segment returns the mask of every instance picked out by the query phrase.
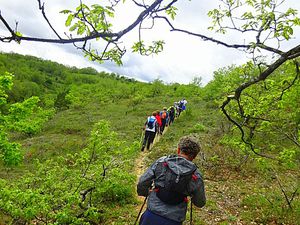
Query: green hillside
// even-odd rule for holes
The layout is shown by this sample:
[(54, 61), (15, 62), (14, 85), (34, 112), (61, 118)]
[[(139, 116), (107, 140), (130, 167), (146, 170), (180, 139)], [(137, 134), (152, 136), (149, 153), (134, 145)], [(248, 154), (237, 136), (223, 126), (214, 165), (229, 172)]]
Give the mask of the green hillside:
[[(143, 83), (114, 74), (98, 72), (92, 68), (71, 68), (52, 62), (29, 56), (1, 53), (0, 57), (1, 91), (1, 120), (0, 224), (133, 224), (142, 204), (135, 191), (138, 176), (159, 156), (176, 153), (178, 139), (184, 135), (193, 134), (198, 138), (202, 146), (203, 153), (195, 161), (203, 174), (206, 187), (207, 203), (203, 209), (194, 209), (193, 218), (196, 224), (300, 224), (299, 170), (300, 160), (300, 134), (299, 130), (300, 118), (299, 77), (295, 80), (295, 72), (291, 65), (287, 65), (269, 80), (248, 90), (243, 99), (243, 109), (249, 117), (247, 121), (239, 116), (239, 104), (226, 108), (234, 120), (243, 125), (247, 140), (243, 143), (240, 130), (221, 113), (220, 105), (239, 83), (252, 78), (240, 76), (240, 67), (232, 66), (215, 72), (214, 79), (204, 87), (200, 87), (195, 84), (184, 85), (175, 83), (167, 85), (158, 79), (150, 83)], [(184, 97), (188, 100), (187, 109), (167, 130), (150, 151), (140, 152), (143, 123), (152, 112), (167, 107)], [(7, 72), (13, 74), (13, 86), (8, 88), (10, 76)], [(284, 75), (284, 86), (278, 85)]]

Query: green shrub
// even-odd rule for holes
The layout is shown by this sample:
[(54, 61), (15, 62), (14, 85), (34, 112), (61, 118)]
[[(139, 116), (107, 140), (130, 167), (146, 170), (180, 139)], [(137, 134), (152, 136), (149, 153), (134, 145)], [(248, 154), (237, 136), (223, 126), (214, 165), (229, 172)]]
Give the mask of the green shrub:
[(102, 201), (110, 203), (125, 203), (132, 202), (134, 198), (134, 188), (133, 188), (136, 177), (132, 174), (130, 174), (122, 169), (116, 168), (109, 172), (109, 176), (108, 179), (104, 180), (103, 184), (101, 185), (100, 192), (99, 190), (100, 194), (98, 197), (100, 197)]
[(198, 123), (194, 125), (190, 130), (191, 133), (197, 133), (206, 131), (207, 129), (202, 123)]
[(25, 173), (23, 177), (14, 182), (7, 183), (6, 181), (0, 179), (0, 211), (11, 217), (13, 222), (16, 219), (28, 224), (33, 223), (36, 219), (50, 223), (57, 224), (79, 224), (100, 223), (103, 212), (98, 209), (104, 208), (105, 204), (130, 202), (133, 198), (133, 184), (136, 178), (124, 169), (129, 161), (124, 158), (129, 157), (134, 148), (127, 148), (119, 141), (116, 133), (110, 130), (110, 125), (105, 121), (101, 121), (96, 123), (91, 133), (88, 146), (78, 153), (57, 157), (35, 165), (36, 170), (31, 173)]
[(54, 102), (54, 107), (58, 109), (59, 110), (63, 110), (68, 109), (71, 103), (70, 99), (68, 99), (66, 98), (67, 94), (71, 91), (70, 90), (67, 90), (60, 92), (57, 96)]

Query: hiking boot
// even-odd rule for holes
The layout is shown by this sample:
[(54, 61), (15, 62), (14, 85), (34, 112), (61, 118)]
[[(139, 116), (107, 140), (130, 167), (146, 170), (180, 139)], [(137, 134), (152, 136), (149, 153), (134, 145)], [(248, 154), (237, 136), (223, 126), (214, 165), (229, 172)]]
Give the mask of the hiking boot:
[(144, 151), (145, 147), (146, 146), (142, 146), (141, 151)]

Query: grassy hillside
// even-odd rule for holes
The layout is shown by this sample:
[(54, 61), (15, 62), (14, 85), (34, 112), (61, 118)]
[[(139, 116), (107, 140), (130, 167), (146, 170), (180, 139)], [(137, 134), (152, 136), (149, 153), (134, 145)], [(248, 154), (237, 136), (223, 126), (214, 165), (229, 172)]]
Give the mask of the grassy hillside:
[[(150, 84), (143, 83), (121, 77), (115, 74), (99, 73), (90, 68), (81, 69), (69, 68), (50, 62), (31, 57), (12, 54), (1, 54), (0, 72), (8, 71), (15, 74), (14, 82), (18, 84), (9, 91), (9, 104), (2, 108), (2, 114), (6, 116), (10, 105), (34, 95), (40, 96), (42, 109), (54, 109), (55, 113), (44, 124), (40, 132), (32, 135), (14, 131), (9, 132), (10, 140), (21, 144), (24, 157), (21, 165), (12, 167), (1, 165), (0, 180), (0, 224), (133, 224), (143, 201), (135, 195), (135, 187), (138, 176), (156, 159), (163, 155), (176, 153), (178, 139), (184, 135), (193, 134), (198, 138), (202, 146), (203, 152), (195, 161), (203, 174), (207, 193), (207, 205), (202, 209), (194, 209), (194, 224), (299, 224), (300, 219), (299, 180), (299, 161), (295, 160), (293, 166), (284, 166), (284, 161), (268, 161), (244, 150), (244, 146), (236, 129), (221, 113), (217, 103), (223, 97), (217, 94), (223, 90), (214, 88), (214, 83), (209, 84), (206, 88), (200, 88), (194, 85), (164, 85), (161, 81), (157, 80)], [(140, 145), (143, 123), (153, 110), (160, 110), (165, 106), (169, 106), (183, 97), (188, 100), (187, 109), (155, 144), (150, 151), (140, 152)], [(35, 92), (28, 92), (27, 87), (36, 87)], [(266, 133), (264, 138), (272, 137)]]

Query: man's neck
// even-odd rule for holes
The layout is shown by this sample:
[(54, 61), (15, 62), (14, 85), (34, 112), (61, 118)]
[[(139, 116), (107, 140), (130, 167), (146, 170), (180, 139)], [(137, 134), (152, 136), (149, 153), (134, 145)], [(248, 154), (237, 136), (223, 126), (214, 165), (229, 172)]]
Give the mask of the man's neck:
[(178, 156), (180, 156), (190, 161), (194, 160), (192, 159), (187, 155), (186, 155), (183, 153), (179, 153)]

